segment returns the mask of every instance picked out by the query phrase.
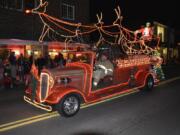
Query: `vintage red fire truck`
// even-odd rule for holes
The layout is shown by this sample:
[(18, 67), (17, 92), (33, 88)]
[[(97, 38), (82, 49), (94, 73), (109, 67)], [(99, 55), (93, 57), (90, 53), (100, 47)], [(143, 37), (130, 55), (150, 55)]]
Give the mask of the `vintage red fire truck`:
[[(151, 56), (145, 55), (132, 55), (124, 57), (124, 56), (115, 57), (114, 54), (110, 54), (111, 56), (111, 60), (114, 66), (113, 76), (106, 76), (102, 79), (100, 81), (97, 87), (93, 88), (93, 76), (94, 64), (97, 59), (99, 52), (95, 52), (90, 50), (77, 50), (79, 51), (68, 52), (68, 55), (74, 56), (75, 58), (69, 62), (63, 67), (58, 67), (51, 69), (43, 69), (39, 77), (36, 78), (36, 84), (35, 91), (33, 91), (33, 86), (29, 84), (26, 89), (26, 93), (24, 97), (25, 101), (35, 106), (48, 111), (57, 110), (62, 116), (69, 117), (73, 116), (79, 111), (81, 104), (89, 104), (101, 101), (121, 94), (129, 92), (136, 88), (150, 90), (154, 87), (153, 86), (159, 82), (155, 73), (152, 68)], [(36, 73), (33, 74), (36, 76)]]

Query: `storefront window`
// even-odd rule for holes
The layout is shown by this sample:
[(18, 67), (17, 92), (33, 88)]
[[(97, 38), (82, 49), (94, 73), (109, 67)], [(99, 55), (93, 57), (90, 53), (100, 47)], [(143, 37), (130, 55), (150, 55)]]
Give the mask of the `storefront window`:
[(56, 51), (50, 51), (49, 54), (52, 59), (54, 59), (57, 54), (58, 56), (58, 52)]

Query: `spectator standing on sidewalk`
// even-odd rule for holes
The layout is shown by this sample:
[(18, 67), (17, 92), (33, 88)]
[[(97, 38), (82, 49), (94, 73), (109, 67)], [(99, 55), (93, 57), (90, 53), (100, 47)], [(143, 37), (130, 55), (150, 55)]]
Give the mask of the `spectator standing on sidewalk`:
[(24, 82), (24, 64), (25, 60), (23, 54), (20, 54), (20, 56), (17, 61), (18, 70), (18, 74), (20, 82)]
[(30, 68), (30, 70), (32, 66), (34, 61), (34, 57), (33, 54), (31, 54), (28, 60), (29, 60)]
[(0, 57), (0, 90), (3, 86), (3, 75), (4, 69), (2, 59)]
[(45, 67), (49, 69), (49, 68), (53, 68), (53, 61), (50, 56), (51, 55), (46, 55), (45, 58)]
[(45, 60), (43, 56), (41, 54), (39, 58), (38, 57), (36, 61), (36, 65), (38, 68), (38, 75), (40, 76), (41, 71), (45, 65)]
[(17, 69), (16, 68), (16, 64), (17, 60), (16, 62), (15, 52), (11, 52), (11, 53), (8, 59), (10, 64), (11, 74), (11, 80), (12, 78), (11, 86), (9, 87), (13, 88), (15, 84), (16, 80)]
[(57, 67), (61, 67), (61, 68), (65, 66), (66, 62), (66, 59), (65, 61), (64, 57), (62, 53), (59, 53), (54, 59), (55, 66)]

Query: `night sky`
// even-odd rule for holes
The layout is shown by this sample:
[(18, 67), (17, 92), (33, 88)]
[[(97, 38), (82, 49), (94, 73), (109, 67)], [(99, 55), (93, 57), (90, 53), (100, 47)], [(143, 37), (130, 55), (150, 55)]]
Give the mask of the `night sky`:
[[(121, 8), (123, 17), (124, 17), (123, 21), (123, 25), (130, 28), (135, 29), (139, 27), (137, 26), (143, 25), (147, 22), (150, 22), (157, 21), (161, 23), (169, 26), (175, 29), (180, 30), (180, 8), (178, 0), (132, 0), (96, 0), (97, 3), (97, 1), (99, 2), (98, 6), (101, 7), (108, 9), (109, 10), (104, 10), (104, 19), (105, 17), (107, 21), (110, 16), (112, 20), (115, 18), (111, 15), (115, 13), (114, 12), (110, 7), (115, 7), (119, 4)], [(110, 3), (105, 1), (107, 1), (112, 1), (111, 5), (108, 4)]]

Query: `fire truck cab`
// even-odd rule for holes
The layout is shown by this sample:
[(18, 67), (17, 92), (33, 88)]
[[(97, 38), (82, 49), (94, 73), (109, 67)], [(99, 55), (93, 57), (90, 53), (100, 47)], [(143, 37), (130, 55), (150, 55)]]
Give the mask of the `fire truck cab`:
[(155, 73), (152, 69), (151, 57), (146, 55), (133, 55), (124, 57), (124, 55), (117, 57), (111, 54), (110, 58), (114, 67), (113, 76), (106, 76), (102, 79), (100, 81), (97, 87), (93, 87), (93, 70), (95, 70), (94, 65), (100, 52), (96, 52), (89, 50), (79, 50), (81, 51), (68, 52), (68, 56), (66, 64), (64, 67), (58, 67), (51, 69), (43, 69), (40, 75), (36, 80), (36, 88), (32, 87), (32, 81), (28, 86), (25, 93), (24, 100), (33, 105), (40, 108), (48, 111), (57, 110), (62, 116), (69, 117), (73, 116), (79, 111), (81, 104), (85, 105), (101, 101), (118, 95), (132, 91), (136, 88), (142, 89), (151, 90), (155, 84), (159, 81)]

